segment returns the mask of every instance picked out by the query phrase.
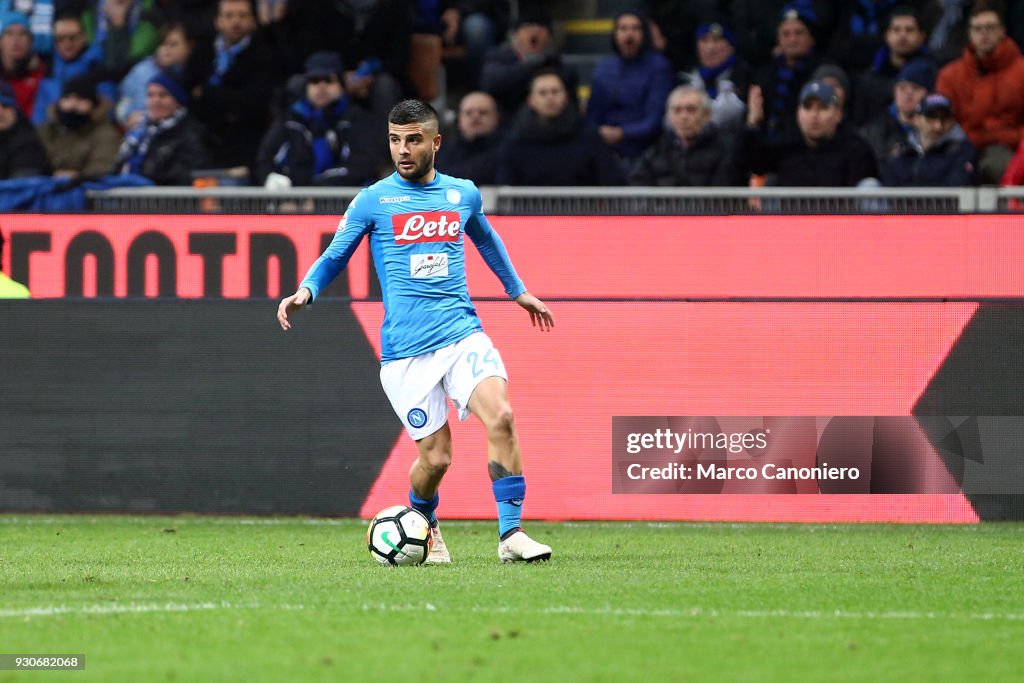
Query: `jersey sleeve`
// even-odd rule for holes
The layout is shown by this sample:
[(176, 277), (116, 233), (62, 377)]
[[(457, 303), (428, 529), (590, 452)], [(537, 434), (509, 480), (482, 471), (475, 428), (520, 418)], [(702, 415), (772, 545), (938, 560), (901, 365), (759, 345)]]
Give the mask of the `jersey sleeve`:
[(369, 233), (373, 225), (372, 218), (371, 203), (367, 198), (368, 191), (364, 189), (353, 199), (346, 211), (330, 244), (321, 256), (315, 261), (298, 287), (307, 288), (312, 296), (311, 301), (315, 301), (320, 291), (329, 285), (343, 270), (364, 236)]
[(500, 237), (490, 224), (482, 209), (482, 200), (478, 189), (474, 187), (472, 212), (466, 226), (465, 232), (470, 238), (480, 253), (487, 265), (503, 284), (506, 294), (513, 299), (526, 291), (526, 287), (517, 275), (502, 241)]

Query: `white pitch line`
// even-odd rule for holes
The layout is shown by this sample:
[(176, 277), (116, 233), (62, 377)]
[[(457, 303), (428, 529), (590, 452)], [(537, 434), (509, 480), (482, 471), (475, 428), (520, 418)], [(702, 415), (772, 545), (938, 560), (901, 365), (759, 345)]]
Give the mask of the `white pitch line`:
[(615, 607), (587, 608), (568, 606), (553, 606), (537, 609), (479, 606), (449, 609), (429, 603), (417, 604), (365, 604), (354, 606), (242, 603), (220, 602), (191, 603), (140, 603), (80, 605), (76, 606), (56, 605), (9, 609), (0, 609), (0, 618), (25, 618), (70, 615), (90, 615), (168, 613), (222, 610), (284, 610), (288, 611), (356, 609), (366, 612), (410, 612), (500, 614), (569, 615), (682, 619), (714, 619), (723, 618), (825, 620), (829, 619), (866, 620), (1024, 621), (1024, 613), (976, 613), (897, 611), (799, 610), (731, 610), (697, 607), (674, 609), (619, 608)]
[(186, 603), (153, 603), (101, 604), (70, 606), (63, 605), (45, 606), (16, 609), (0, 609), (0, 618), (44, 617), (66, 615), (97, 615), (139, 613), (163, 613), (186, 612), (210, 610), (252, 609), (270, 608), (284, 610), (306, 609), (301, 605), (283, 605), (265, 606), (255, 603), (247, 603), (239, 604), (222, 601), (220, 602)]

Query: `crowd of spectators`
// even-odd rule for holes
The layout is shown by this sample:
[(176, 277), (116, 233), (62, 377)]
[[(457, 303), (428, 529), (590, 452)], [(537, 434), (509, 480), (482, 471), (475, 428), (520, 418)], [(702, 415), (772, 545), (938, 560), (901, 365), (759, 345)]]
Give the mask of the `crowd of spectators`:
[(561, 52), (549, 11), (559, 3), (497, 0), (0, 0), (0, 181), (45, 174), (74, 180), (133, 174), (163, 185), (187, 185), (210, 173), (268, 187), (366, 185), (389, 172), (386, 113), (403, 97), (419, 97), (445, 103), (453, 110), (438, 159), (439, 169), (484, 184), (563, 185), (740, 186), (952, 186), (1017, 183), (1024, 175), (1024, 59), (1018, 46), (1024, 35), (1024, 0), (636, 0), (615, 15), (607, 51), (590, 74), (582, 74)]

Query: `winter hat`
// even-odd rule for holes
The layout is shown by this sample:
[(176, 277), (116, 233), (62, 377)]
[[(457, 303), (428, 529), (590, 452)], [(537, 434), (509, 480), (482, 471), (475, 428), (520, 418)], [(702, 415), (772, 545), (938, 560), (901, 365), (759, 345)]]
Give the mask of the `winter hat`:
[(11, 11), (7, 11), (5, 12), (0, 12), (0, 33), (6, 30), (9, 26), (20, 25), (31, 32), (30, 24), (27, 16), (19, 12)]
[(823, 80), (826, 78), (832, 78), (837, 81), (843, 90), (847, 99), (849, 99), (851, 94), (851, 86), (849, 78), (843, 69), (836, 65), (827, 63), (819, 66), (812, 74), (810, 80), (815, 81)]
[(922, 58), (917, 58), (906, 63), (899, 72), (896, 78), (896, 83), (905, 82), (913, 83), (922, 87), (929, 91), (933, 90), (937, 74), (937, 70), (930, 60)]
[(725, 24), (716, 21), (700, 24), (696, 30), (696, 39), (699, 40), (706, 35), (710, 34), (716, 37), (720, 37), (724, 39), (734, 46), (736, 43), (735, 36), (731, 29)]
[(304, 76), (307, 81), (314, 78), (321, 77), (337, 76), (341, 80), (344, 70), (342, 61), (340, 56), (337, 52), (329, 51), (319, 51), (310, 55), (306, 60), (304, 64), (305, 69)]
[(90, 101), (94, 104), (99, 103), (95, 81), (90, 76), (83, 74), (68, 79), (63, 85), (61, 91), (61, 96), (74, 95)]
[(161, 72), (149, 80), (148, 84), (157, 84), (165, 88), (176, 101), (183, 106), (187, 106), (189, 99), (189, 94), (183, 85), (172, 76), (166, 72)]

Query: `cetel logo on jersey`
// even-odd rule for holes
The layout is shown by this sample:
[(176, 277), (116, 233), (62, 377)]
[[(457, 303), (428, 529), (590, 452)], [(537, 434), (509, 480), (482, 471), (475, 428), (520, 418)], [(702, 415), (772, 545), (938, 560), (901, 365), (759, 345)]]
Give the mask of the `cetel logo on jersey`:
[(461, 228), (459, 212), (449, 211), (447, 212), (424, 212), (396, 214), (392, 216), (392, 224), (396, 242), (401, 243), (432, 242), (453, 242), (458, 240)]

